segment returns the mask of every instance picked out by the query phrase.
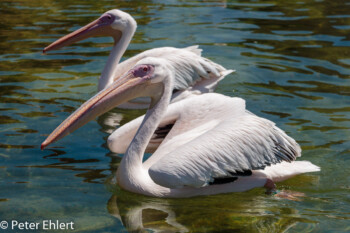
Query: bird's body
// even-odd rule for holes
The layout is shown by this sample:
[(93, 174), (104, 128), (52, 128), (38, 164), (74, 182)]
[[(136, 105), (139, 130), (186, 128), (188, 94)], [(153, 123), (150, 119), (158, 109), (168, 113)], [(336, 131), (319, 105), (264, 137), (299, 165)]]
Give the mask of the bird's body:
[[(246, 110), (244, 100), (240, 98), (233, 98), (218, 94), (204, 94), (181, 100), (175, 103), (170, 104), (176, 80), (177, 69), (182, 67), (181, 61), (177, 60), (176, 64), (165, 59), (148, 57), (138, 61), (136, 65), (120, 78), (86, 102), (59, 126), (42, 144), (42, 148), (86, 123), (98, 115), (129, 100), (142, 96), (149, 96), (151, 100), (149, 108), (144, 117), (122, 127), (110, 136), (108, 144), (112, 151), (120, 151), (125, 153), (118, 168), (117, 176), (118, 184), (123, 188), (129, 191), (150, 196), (163, 197), (188, 197), (192, 196), (244, 191), (257, 187), (273, 187), (275, 181), (280, 181), (301, 173), (307, 172), (318, 171), (318, 167), (307, 161), (293, 161), (300, 156), (301, 151), (298, 144), (270, 121), (256, 116)], [(143, 163), (144, 154), (147, 148), (155, 153)], [(123, 145), (118, 147), (120, 140)]]
[[(292, 161), (301, 154), (298, 144), (270, 121), (253, 114), (245, 110), (245, 101), (240, 98), (232, 98), (220, 94), (208, 93), (171, 104), (162, 119), (157, 128), (161, 128), (167, 125), (172, 125), (171, 129), (165, 137), (157, 137), (157, 134), (152, 134), (149, 146), (156, 150), (151, 157), (141, 164), (132, 166), (126, 162), (122, 162), (118, 170), (117, 179), (120, 186), (130, 191), (150, 196), (167, 197), (187, 197), (201, 195), (210, 195), (219, 193), (240, 192), (257, 187), (263, 187), (268, 180), (279, 182), (301, 173), (313, 171), (317, 171), (318, 167), (307, 161)], [(122, 152), (119, 146), (120, 138), (133, 138), (139, 125), (145, 118), (141, 117), (117, 129), (108, 139), (108, 147), (115, 152)], [(131, 161), (142, 161), (142, 157)], [(126, 144), (131, 141), (122, 141)]]

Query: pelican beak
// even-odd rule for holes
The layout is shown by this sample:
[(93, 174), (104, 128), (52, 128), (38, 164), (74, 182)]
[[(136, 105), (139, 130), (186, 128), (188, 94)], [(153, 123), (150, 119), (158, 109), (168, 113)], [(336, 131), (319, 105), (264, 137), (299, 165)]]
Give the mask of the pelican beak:
[(43, 149), (48, 145), (67, 135), (82, 126), (96, 117), (129, 100), (142, 96), (150, 96), (149, 92), (150, 93), (154, 92), (154, 90), (149, 82), (147, 78), (138, 77), (134, 74), (133, 70), (131, 70), (119, 79), (118, 79), (108, 87), (102, 90), (86, 102), (73, 113), (56, 128), (47, 138), (41, 145), (41, 149)]
[(112, 28), (111, 25), (114, 20), (114, 16), (106, 13), (96, 20), (77, 30), (59, 39), (52, 43), (48, 46), (43, 49), (43, 53), (45, 53), (52, 50), (56, 50), (82, 40), (95, 36), (114, 36), (115, 43), (120, 40), (122, 33), (121, 31)]

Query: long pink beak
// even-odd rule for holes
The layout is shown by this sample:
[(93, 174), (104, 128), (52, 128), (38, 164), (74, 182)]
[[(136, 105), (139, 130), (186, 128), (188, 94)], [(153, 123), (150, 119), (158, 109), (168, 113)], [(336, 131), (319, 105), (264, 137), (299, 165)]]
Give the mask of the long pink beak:
[(52, 43), (48, 46), (43, 49), (43, 53), (45, 53), (52, 50), (56, 50), (82, 40), (92, 36), (94, 35), (94, 30), (99, 24), (99, 19), (96, 20), (81, 28), (59, 39)]
[(122, 32), (109, 26), (114, 22), (114, 16), (109, 14), (103, 14), (100, 18), (73, 32), (59, 39), (52, 43), (48, 46), (43, 49), (43, 54), (49, 51), (56, 50), (82, 40), (95, 36), (110, 36), (114, 37), (116, 43), (120, 39)]
[(126, 75), (117, 80), (110, 86), (102, 90), (93, 97), (87, 101), (73, 113), (56, 128), (47, 138), (41, 145), (41, 149), (43, 149), (50, 144), (67, 135), (85, 124), (96, 117), (129, 100), (135, 98), (142, 96), (142, 93), (145, 93), (146, 86), (141, 84), (148, 84), (147, 80), (139, 77), (135, 77), (134, 73), (129, 71)]

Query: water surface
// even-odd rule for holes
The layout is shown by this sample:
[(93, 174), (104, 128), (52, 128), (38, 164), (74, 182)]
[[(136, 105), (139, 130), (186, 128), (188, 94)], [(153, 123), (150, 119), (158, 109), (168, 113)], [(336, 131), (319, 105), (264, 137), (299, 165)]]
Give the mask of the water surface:
[[(11, 220), (37, 222), (47, 219), (75, 222), (75, 231), (106, 232), (110, 231), (125, 232), (143, 228), (148, 231), (181, 232), (339, 232), (350, 231), (350, 129), (350, 3), (346, 1), (303, 0), (294, 2), (282, 1), (208, 1), (204, 2), (188, 1), (49, 1), (14, 1), (1, 1), (0, 44), (0, 211), (0, 220)], [(113, 43), (110, 38), (93, 38), (43, 56), (41, 50), (56, 39), (93, 20), (106, 11), (115, 8), (121, 9), (133, 15), (138, 23), (138, 29), (124, 57), (128, 58), (146, 49), (163, 46), (184, 47), (197, 44), (204, 50), (203, 55), (237, 72), (222, 80), (216, 92), (231, 96), (239, 96), (245, 99), (249, 110), (274, 122), (299, 142), (303, 150), (303, 158), (321, 166), (321, 172), (299, 176), (279, 184), (277, 188), (305, 193), (305, 197), (298, 201), (285, 200), (264, 194), (264, 189), (255, 189), (248, 192), (177, 200), (168, 200), (145, 197), (120, 190), (115, 184), (115, 173), (122, 155), (111, 154), (105, 144), (108, 135), (115, 128), (144, 113), (144, 111), (114, 109), (61, 140), (46, 150), (40, 151), (40, 145), (49, 133), (75, 109), (96, 92), (98, 79)], [(110, 123), (110, 116), (122, 120)]]

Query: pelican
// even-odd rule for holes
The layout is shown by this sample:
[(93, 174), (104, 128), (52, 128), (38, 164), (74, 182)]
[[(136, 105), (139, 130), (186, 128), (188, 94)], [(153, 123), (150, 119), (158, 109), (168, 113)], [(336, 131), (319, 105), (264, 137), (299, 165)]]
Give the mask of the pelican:
[[(319, 167), (308, 161), (294, 161), (297, 157), (301, 156), (301, 149), (294, 139), (288, 136), (271, 121), (257, 116), (246, 110), (244, 99), (233, 97), (228, 97), (220, 94), (210, 93), (199, 95), (170, 104), (177, 66), (175, 67), (167, 59), (148, 57), (137, 62), (135, 66), (119, 79), (87, 101), (53, 131), (41, 145), (42, 149), (76, 129), (80, 127), (97, 116), (128, 100), (142, 96), (149, 96), (151, 100), (149, 107), (144, 117), (140, 119), (141, 123), (125, 152), (117, 171), (117, 180), (120, 187), (128, 191), (149, 196), (175, 198), (179, 198), (233, 192), (241, 192), (257, 187), (275, 188), (275, 183), (302, 173), (320, 171)], [(143, 162), (144, 153), (152, 139), (161, 141), (150, 158)], [(108, 146), (113, 150), (114, 146), (119, 143), (118, 137), (113, 134), (108, 138)], [(125, 129), (132, 129), (134, 126), (126, 126)]]
[[(147, 50), (119, 64), (122, 56), (126, 50), (137, 28), (137, 23), (130, 14), (117, 9), (113, 9), (106, 12), (94, 21), (79, 29), (57, 40), (43, 49), (43, 53), (58, 49), (93, 36), (111, 36), (114, 40), (114, 45), (109, 56), (98, 82), (98, 90), (101, 90), (111, 85), (116, 79), (129, 70), (140, 60), (149, 57), (160, 57), (168, 60), (173, 63), (179, 60), (187, 60), (183, 64), (182, 69), (178, 69), (175, 75), (173, 90), (172, 103), (193, 95), (209, 92), (213, 91), (220, 80), (234, 70), (228, 70), (208, 59), (201, 56), (202, 51), (197, 45), (184, 48), (163, 47)], [(133, 109), (147, 108), (149, 104), (149, 99), (138, 99), (131, 102), (126, 102), (118, 107)]]

